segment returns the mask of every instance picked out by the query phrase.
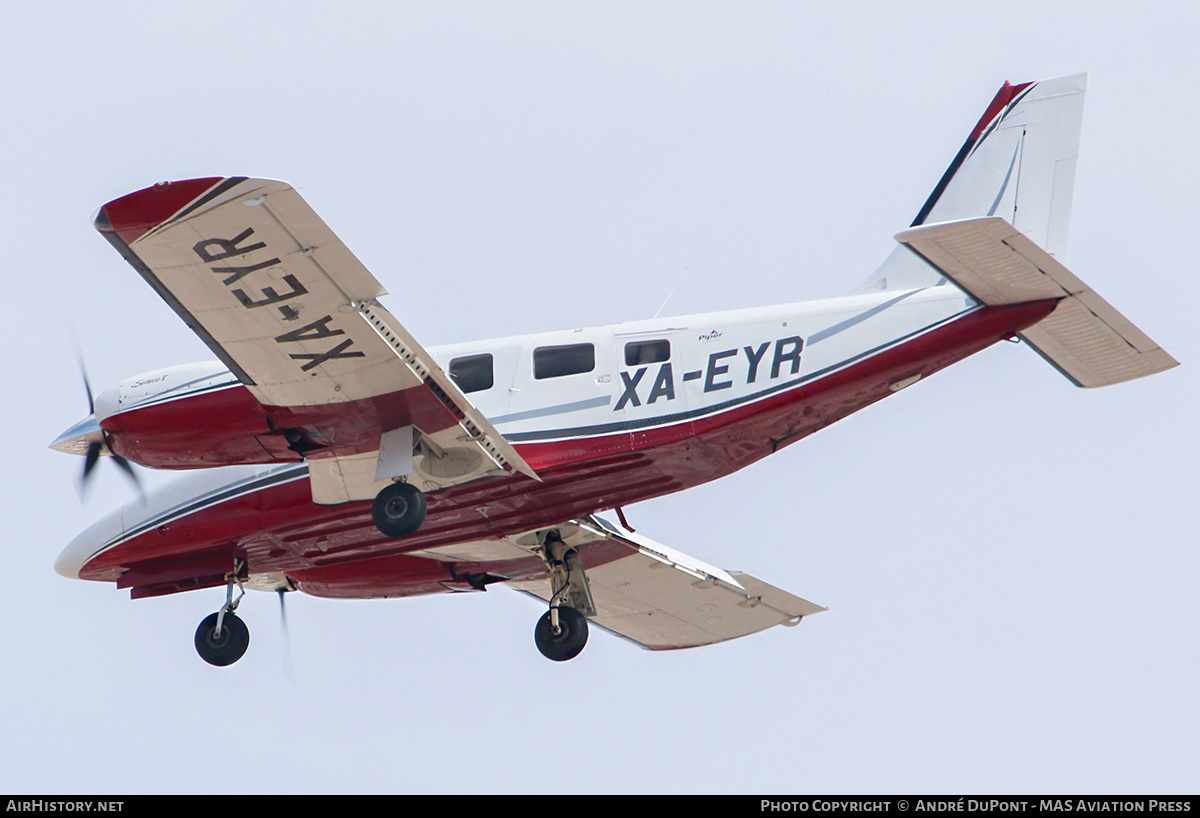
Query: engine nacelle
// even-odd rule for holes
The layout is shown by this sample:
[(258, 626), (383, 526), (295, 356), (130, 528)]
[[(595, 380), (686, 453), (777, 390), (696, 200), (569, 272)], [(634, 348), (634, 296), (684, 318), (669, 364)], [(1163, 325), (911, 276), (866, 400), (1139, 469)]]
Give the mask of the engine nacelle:
[(275, 433), (266, 408), (222, 365), (213, 361), (165, 368), (129, 378), (99, 394), (94, 401), (94, 414), (64, 432), (50, 447), (67, 453), (85, 454), (89, 444), (99, 439), (104, 445), (103, 453), (120, 455), (133, 462), (153, 468), (186, 469), (226, 465), (267, 463), (300, 459), (298, 454), (289, 450), (283, 436)]

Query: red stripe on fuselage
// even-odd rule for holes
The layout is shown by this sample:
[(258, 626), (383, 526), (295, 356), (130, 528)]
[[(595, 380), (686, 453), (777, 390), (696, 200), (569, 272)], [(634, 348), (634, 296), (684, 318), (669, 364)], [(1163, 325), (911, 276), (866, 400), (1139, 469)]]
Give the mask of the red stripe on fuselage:
[[(300, 480), (239, 497), (189, 515), (98, 554), (79, 572), (82, 579), (115, 580), (126, 568), (150, 569), (156, 562), (209, 553), (244, 556), (252, 573), (279, 571), (288, 574), (306, 592), (327, 596), (386, 596), (441, 591), (434, 562), (412, 557), (407, 552), (474, 540), (492, 539), (559, 523), (591, 513), (678, 491), (727, 475), (892, 393), (891, 385), (916, 375), (927, 376), (1039, 321), (1053, 310), (1056, 302), (1049, 300), (980, 310), (811, 383), (720, 414), (665, 427), (603, 437), (517, 445), (518, 451), (538, 470), (542, 483), (518, 476), (485, 479), (428, 494), (428, 518), (419, 533), (403, 540), (387, 540), (373, 526), (368, 502), (324, 507), (312, 504), (307, 481)], [(520, 563), (456, 564), (457, 573), (537, 571), (537, 565)], [(450, 579), (448, 566), (439, 576)]]

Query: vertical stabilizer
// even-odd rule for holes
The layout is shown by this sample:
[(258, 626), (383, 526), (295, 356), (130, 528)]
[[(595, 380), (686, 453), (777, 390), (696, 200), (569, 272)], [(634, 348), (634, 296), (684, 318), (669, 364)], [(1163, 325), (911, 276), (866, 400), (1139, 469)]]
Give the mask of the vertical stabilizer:
[[(1004, 83), (912, 223), (912, 227), (969, 218), (1000, 216), (1061, 262), (1066, 260), (1087, 74), (1014, 85)], [(934, 285), (941, 275), (903, 248), (897, 248), (864, 286), (870, 289), (899, 289)]]

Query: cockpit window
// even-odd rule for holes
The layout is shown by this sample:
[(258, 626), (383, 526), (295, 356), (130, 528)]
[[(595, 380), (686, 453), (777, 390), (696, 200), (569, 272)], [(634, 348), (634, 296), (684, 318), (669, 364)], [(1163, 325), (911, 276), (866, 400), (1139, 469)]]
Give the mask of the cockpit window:
[(670, 342), (666, 340), (628, 342), (625, 347), (625, 364), (629, 367), (667, 361), (670, 357)]
[(490, 389), (494, 384), (494, 369), (492, 353), (483, 354), (458, 358), (451, 361), (449, 370), (451, 377), (459, 388), (465, 393), (475, 392)]
[(593, 343), (583, 344), (543, 347), (535, 349), (533, 354), (534, 376), (537, 380), (590, 372), (595, 369), (595, 352)]

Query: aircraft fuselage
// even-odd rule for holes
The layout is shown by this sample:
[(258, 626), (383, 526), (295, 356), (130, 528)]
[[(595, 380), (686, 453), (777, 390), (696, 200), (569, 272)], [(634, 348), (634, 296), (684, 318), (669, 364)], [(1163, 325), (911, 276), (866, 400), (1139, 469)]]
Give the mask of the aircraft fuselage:
[[(179, 557), (178, 573), (192, 581), (206, 570), (188, 541), (235, 542), (257, 571), (284, 573), (310, 594), (347, 597), (404, 595), (434, 591), (446, 575), (412, 554), (457, 548), (456, 560), (479, 543), (697, 486), (736, 471), (852, 413), (1039, 321), (1054, 309), (1055, 300), (984, 308), (951, 286), (859, 295), (816, 302), (649, 321), (460, 344), (430, 350), (442, 367), (455, 372), (470, 398), (517, 448), (543, 480), (486, 478), (428, 493), (430, 523), (409, 538), (390, 541), (371, 526), (369, 502), (318, 507), (309, 498), (305, 467), (276, 430), (299, 419), (262, 406), (218, 364), (197, 364), (149, 373), (122, 383), (96, 399), (97, 416), (111, 450), (149, 466), (183, 468), (239, 464), (284, 464), (231, 489), (221, 473), (198, 476), (173, 496), (100, 522), (62, 554), (60, 569), (87, 579), (116, 581), (125, 588), (170, 583), (170, 572), (143, 576), (133, 563), (160, 565)], [(291, 532), (284, 538), (245, 539), (248, 529), (283, 527)], [(479, 545), (479, 560), (460, 562), (464, 570), (485, 571), (495, 553)], [(312, 441), (327, 436), (315, 411), (306, 420)], [(211, 585), (219, 582), (227, 556), (216, 550)], [(203, 508), (220, 490), (220, 510), (207, 518)], [(491, 355), (491, 386), (479, 357)], [(530, 573), (544, 569), (531, 557)], [(122, 545), (103, 550), (112, 537)]]
[[(839, 382), (870, 376), (859, 394), (837, 409), (839, 417), (908, 384), (901, 382), (936, 371), (940, 358), (963, 344), (975, 351), (975, 331), (952, 332), (956, 339), (934, 346), (924, 336), (980, 310), (976, 303), (951, 286), (921, 290), (889, 291), (773, 307), (686, 316), (449, 345), (429, 350), (472, 401), (537, 470), (595, 457), (650, 448), (665, 440), (679, 440), (763, 411), (779, 402), (805, 404), (828, 389), (816, 385), (837, 373)], [(328, 447), (343, 453), (378, 449), (378, 417), (385, 409), (387, 397), (360, 402), (361, 427), (348, 420), (344, 406), (291, 408), (263, 406), (220, 363), (177, 366), (128, 379), (97, 397), (95, 414), (111, 451), (148, 467), (174, 469), (299, 461)], [(834, 409), (803, 405), (777, 434), (775, 448), (793, 440), (813, 419)], [(920, 351), (890, 366), (870, 360), (901, 346)], [(307, 449), (301, 453), (283, 430), (303, 430)], [(1000, 337), (1017, 332), (1029, 322), (1001, 321)], [(990, 323), (976, 318), (962, 328)]]

